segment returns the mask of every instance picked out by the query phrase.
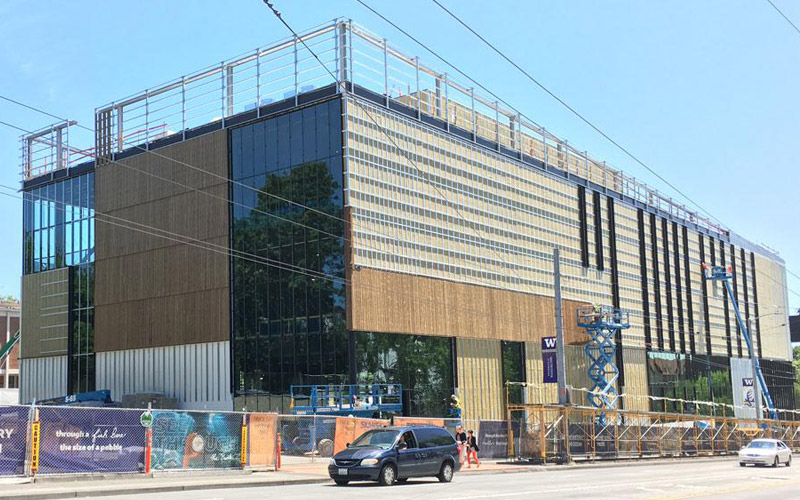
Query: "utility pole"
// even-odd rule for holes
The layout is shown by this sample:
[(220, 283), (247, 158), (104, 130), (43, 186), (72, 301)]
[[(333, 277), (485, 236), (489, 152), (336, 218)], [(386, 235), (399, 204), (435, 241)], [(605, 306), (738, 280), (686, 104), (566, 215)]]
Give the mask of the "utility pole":
[(556, 358), (558, 397), (558, 403), (562, 405), (570, 404), (566, 386), (566, 367), (564, 342), (562, 300), (561, 293), (560, 256), (558, 248), (554, 248), (553, 253), (554, 270), (555, 310), (556, 342)]

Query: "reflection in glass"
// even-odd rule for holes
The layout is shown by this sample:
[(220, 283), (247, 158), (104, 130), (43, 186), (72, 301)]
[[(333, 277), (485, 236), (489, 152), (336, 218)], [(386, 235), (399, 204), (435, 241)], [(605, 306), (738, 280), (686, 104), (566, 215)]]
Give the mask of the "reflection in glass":
[(449, 396), (454, 393), (452, 350), (452, 339), (447, 337), (356, 332), (356, 358), (357, 382), (363, 384), (382, 383), (398, 383), (403, 385), (404, 397), (408, 406), (408, 414), (412, 416), (445, 417), (449, 410)]
[(506, 386), (506, 382), (525, 382), (524, 342), (501, 341), (503, 380), (504, 388), (508, 387), (508, 404), (520, 404), (524, 403), (523, 398), (524, 389), (520, 386)]
[(232, 259), (234, 380), (235, 406), (256, 410), (289, 411), (287, 394), (291, 385), (347, 383), (347, 338), (345, 321), (343, 197), (341, 151), (340, 102), (333, 100), (285, 115), (231, 130), (233, 179), (239, 183), (232, 186), (232, 247), (242, 253)]
[[(695, 356), (662, 352), (648, 352), (648, 376), (650, 388), (650, 395), (659, 397), (690, 401), (711, 401), (732, 406), (733, 400), (729, 360), (725, 357), (711, 356)], [(709, 414), (714, 410), (706, 405), (695, 405), (674, 401), (652, 400), (650, 406), (652, 411)]]

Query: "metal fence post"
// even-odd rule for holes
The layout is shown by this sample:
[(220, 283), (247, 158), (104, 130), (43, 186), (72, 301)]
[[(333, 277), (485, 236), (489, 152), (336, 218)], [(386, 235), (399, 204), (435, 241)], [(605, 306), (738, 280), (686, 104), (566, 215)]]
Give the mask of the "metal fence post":
[(149, 90), (147, 90), (145, 94), (145, 134), (146, 150), (149, 150), (150, 147), (149, 142), (149, 128), (150, 130), (149, 123)]
[(298, 104), (298, 43), (298, 37), (295, 37), (293, 45), (294, 49), (294, 105), (297, 106)]
[(220, 65), (220, 85), (221, 113), (221, 120), (222, 128), (226, 127), (225, 126), (226, 108), (225, 83), (225, 71), (224, 60)]
[(388, 76), (388, 52), (387, 41), (384, 37), (383, 42), (383, 52), (384, 74), (384, 103), (387, 108), (389, 107), (389, 99)]
[(260, 83), (261, 69), (261, 50), (260, 48), (256, 50), (256, 67), (257, 71), (256, 90), (256, 105), (257, 117), (261, 117), (261, 87)]
[(181, 107), (182, 131), (182, 139), (185, 140), (186, 138), (186, 97), (185, 76), (181, 76), (181, 101), (182, 109)]
[(543, 463), (546, 463), (546, 443), (545, 420), (545, 409), (542, 405), (539, 410), (539, 437), (540, 455)]
[[(415, 57), (415, 63), (416, 85), (417, 104), (416, 109), (417, 114), (416, 118), (419, 119), (421, 118), (421, 93), (420, 89), (419, 68), (419, 57)], [(431, 112), (429, 108), (428, 114), (432, 116), (436, 114)], [(428, 106), (430, 109), (430, 105)]]

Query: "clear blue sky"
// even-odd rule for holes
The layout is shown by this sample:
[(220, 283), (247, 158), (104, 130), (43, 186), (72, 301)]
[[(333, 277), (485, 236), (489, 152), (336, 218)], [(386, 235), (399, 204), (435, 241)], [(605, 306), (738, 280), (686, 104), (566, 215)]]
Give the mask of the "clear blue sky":
[[(555, 92), (737, 232), (780, 251), (789, 268), (800, 275), (800, 176), (798, 172), (800, 109), (800, 35), (763, 0), (724, 0), (656, 2), (645, 0), (442, 1)], [(3, 0), (0, 4), (0, 93), (92, 126), (94, 108), (289, 35), (259, 0), (81, 1), (76, 2)], [(668, 193), (675, 194), (519, 74), (427, 0), (370, 1), (372, 5), (557, 135)], [(423, 50), (352, 0), (274, 1), (286, 20), (298, 31), (340, 16), (350, 17), (404, 49), (439, 67)], [(19, 294), (21, 266), (21, 201), (0, 196), (2, 252), (0, 256), (0, 294)], [(18, 133), (0, 125), (0, 184), (18, 186)], [(51, 119), (0, 101), (0, 119), (32, 130), (51, 123)], [(795, 24), (800, 24), (800, 1), (773, 0)], [(800, 295), (790, 293), (790, 307), (800, 308)], [(790, 277), (790, 287), (800, 293), (800, 280)], [(92, 146), (90, 137), (80, 146)]]

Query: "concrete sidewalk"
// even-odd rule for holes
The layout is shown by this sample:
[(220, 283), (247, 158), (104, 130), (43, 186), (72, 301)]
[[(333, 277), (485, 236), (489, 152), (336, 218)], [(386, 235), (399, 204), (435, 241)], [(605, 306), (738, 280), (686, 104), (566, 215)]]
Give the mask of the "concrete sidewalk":
[[(164, 492), (292, 485), (317, 484), (330, 482), (327, 472), (328, 459), (318, 459), (313, 462), (306, 459), (291, 459), (277, 472), (221, 471), (192, 471), (158, 472), (148, 476), (141, 474), (78, 475), (70, 476), (38, 476), (34, 482), (27, 478), (0, 478), (0, 495), (3, 499), (16, 500), (37, 500), (115, 495), (139, 495)], [(525, 463), (511, 463), (500, 461), (482, 461), (480, 467), (464, 468), (457, 475), (500, 474), (507, 473), (572, 471), (580, 469), (598, 469), (614, 467), (635, 467), (681, 463), (735, 460), (735, 457), (659, 459), (585, 463), (565, 465), (532, 465)]]

